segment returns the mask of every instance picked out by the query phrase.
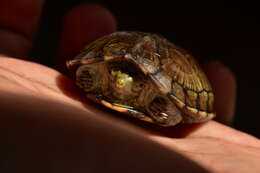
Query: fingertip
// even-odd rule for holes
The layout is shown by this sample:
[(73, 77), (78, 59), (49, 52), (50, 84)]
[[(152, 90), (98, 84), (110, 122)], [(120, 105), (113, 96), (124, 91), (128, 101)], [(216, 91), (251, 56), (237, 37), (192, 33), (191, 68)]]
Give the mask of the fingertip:
[(44, 0), (0, 0), (0, 13), (1, 11), (0, 20), (0, 54), (6, 55), (18, 58), (27, 58), (33, 42), (38, 25), (41, 14), (42, 8), (44, 4)]
[[(86, 43), (94, 40), (98, 37), (111, 32), (115, 31), (117, 26), (115, 18), (111, 12), (109, 10), (102, 6), (97, 4), (82, 4), (76, 6), (69, 11), (65, 18), (64, 25), (64, 32), (67, 31), (74, 31), (74, 32), (70, 34), (79, 34), (81, 39), (83, 35), (88, 36), (88, 38), (83, 40)], [(86, 31), (90, 33), (92, 34), (83, 33), (86, 32)]]
[(236, 95), (236, 79), (234, 74), (228, 67), (221, 63), (217, 61), (215, 61), (208, 63), (205, 67), (205, 71), (208, 77), (210, 82), (212, 85), (213, 90), (215, 94), (215, 107), (217, 114), (216, 120), (217, 120), (222, 123), (230, 125), (232, 123), (234, 116), (235, 109)]
[(99, 5), (95, 4), (82, 4), (76, 6), (69, 11), (64, 20), (64, 28), (62, 33), (61, 38), (60, 46), (58, 52), (58, 63), (64, 62), (69, 59), (73, 58), (81, 49), (89, 43), (102, 36), (115, 31), (116, 29), (116, 21), (114, 17), (110, 11), (103, 7)]
[(208, 75), (210, 75), (210, 77), (212, 77), (218, 75), (216, 76), (221, 76), (222, 78), (227, 79), (231, 82), (235, 84), (236, 82), (235, 76), (233, 72), (232, 72), (230, 68), (229, 68), (225, 65), (222, 63), (218, 61), (214, 61), (207, 63), (205, 67), (205, 69)]

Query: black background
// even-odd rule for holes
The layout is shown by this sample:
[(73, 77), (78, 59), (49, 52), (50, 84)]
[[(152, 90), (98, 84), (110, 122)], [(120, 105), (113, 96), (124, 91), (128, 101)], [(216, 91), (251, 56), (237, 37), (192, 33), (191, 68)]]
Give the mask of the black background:
[[(118, 20), (118, 30), (134, 30), (159, 33), (163, 35), (177, 44), (184, 47), (193, 53), (193, 54), (202, 63), (212, 60), (218, 60), (230, 67), (237, 77), (238, 90), (236, 114), (234, 127), (254, 135), (260, 138), (260, 123), (259, 112), (260, 106), (259, 102), (260, 94), (259, 72), (260, 68), (259, 62), (260, 54), (259, 56), (260, 49), (259, 45), (260, 39), (260, 16), (256, 4), (242, 3), (224, 3), (220, 1), (210, 1), (210, 3), (187, 2), (158, 0), (154, 1), (148, 0), (99, 0), (94, 1), (80, 0), (48, 0), (45, 5), (40, 30), (31, 56), (39, 58), (40, 62), (46, 65), (52, 65), (47, 61), (45, 57), (53, 57), (61, 30), (61, 26), (64, 14), (71, 8), (76, 5), (82, 3), (96, 2), (108, 8)], [(52, 41), (54, 37), (56, 41)]]

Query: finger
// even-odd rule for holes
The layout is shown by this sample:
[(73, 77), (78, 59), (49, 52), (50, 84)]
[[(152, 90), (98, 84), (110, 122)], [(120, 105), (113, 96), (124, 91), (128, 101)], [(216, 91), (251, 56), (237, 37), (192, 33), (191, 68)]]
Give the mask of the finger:
[(32, 41), (33, 41), (37, 26), (39, 18), (43, 4), (43, 0), (1, 0), (0, 5), (0, 53), (11, 56), (20, 57), (26, 57), (32, 45)]
[(217, 120), (222, 123), (229, 125), (231, 125), (234, 118), (235, 105), (236, 95), (236, 81), (234, 75), (227, 67), (222, 64), (218, 62), (212, 62), (208, 64), (207, 64), (205, 68), (205, 71), (212, 85), (214, 93), (215, 93), (215, 106), (217, 117), (216, 115), (216, 120)]
[(100, 37), (104, 35), (116, 31), (116, 22), (114, 18), (110, 12), (106, 9), (97, 5), (92, 4), (90, 5), (81, 5), (76, 7), (71, 10), (65, 18), (64, 27), (63, 34), (62, 32), (62, 37), (58, 53), (58, 57), (56, 63), (58, 69), (63, 69), (66, 60), (73, 58), (81, 49), (89, 43)]

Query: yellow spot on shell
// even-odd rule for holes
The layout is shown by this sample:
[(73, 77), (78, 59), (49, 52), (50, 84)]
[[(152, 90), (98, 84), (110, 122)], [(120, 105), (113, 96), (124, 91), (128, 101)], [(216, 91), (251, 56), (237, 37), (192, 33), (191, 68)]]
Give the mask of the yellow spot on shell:
[(109, 56), (105, 56), (104, 59), (106, 61), (112, 60), (116, 58), (117, 57)]
[(171, 99), (172, 98), (174, 102), (179, 108), (183, 108), (185, 105), (183, 102), (173, 95), (170, 95)]
[(206, 111), (207, 111), (208, 107), (208, 93), (205, 91), (204, 91), (200, 93), (199, 96), (199, 106), (201, 110)]
[(208, 109), (211, 113), (213, 111), (214, 97), (213, 93), (209, 92), (211, 93), (208, 93)]
[(198, 113), (200, 116), (200, 117), (204, 119), (205, 118), (208, 116), (207, 112), (203, 111), (199, 111)]
[(187, 106), (187, 108), (186, 108), (189, 112), (193, 114), (197, 114), (198, 112), (198, 110), (194, 108)]
[(187, 97), (186, 101), (187, 103), (186, 104), (191, 107), (196, 107), (197, 95), (198, 97), (197, 93), (194, 92), (190, 90), (188, 90), (187, 93)]

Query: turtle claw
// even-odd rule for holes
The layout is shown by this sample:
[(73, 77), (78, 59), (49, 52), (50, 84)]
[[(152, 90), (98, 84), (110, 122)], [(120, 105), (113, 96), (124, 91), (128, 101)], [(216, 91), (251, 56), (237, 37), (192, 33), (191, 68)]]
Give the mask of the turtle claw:
[(162, 126), (173, 126), (177, 124), (182, 121), (182, 116), (181, 112), (177, 109), (175, 105), (166, 98), (161, 96), (157, 96), (149, 105), (147, 108), (147, 111), (154, 121), (156, 123)]

